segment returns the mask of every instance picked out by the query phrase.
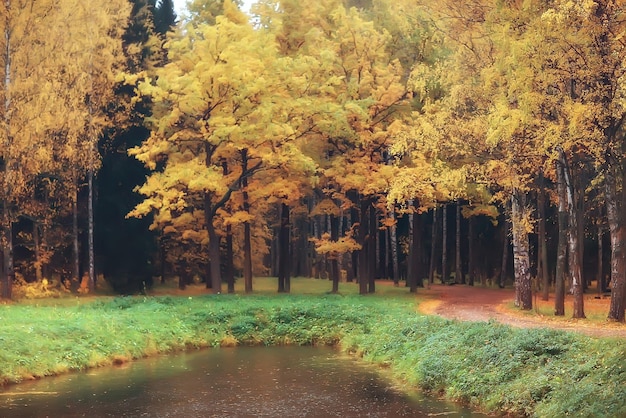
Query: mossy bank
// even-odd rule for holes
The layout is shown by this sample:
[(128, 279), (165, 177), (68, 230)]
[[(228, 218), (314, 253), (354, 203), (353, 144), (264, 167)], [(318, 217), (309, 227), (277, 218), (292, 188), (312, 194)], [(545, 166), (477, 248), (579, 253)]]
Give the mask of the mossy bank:
[(305, 295), (241, 296), (220, 295), (192, 297), (130, 297), (100, 300), (68, 306), (39, 306), (9, 305), (0, 307), (0, 378), (4, 384), (129, 360), (163, 352), (238, 344), (314, 344), (339, 345), (341, 349), (390, 368), (401, 382), (460, 401), (486, 411), (525, 416), (557, 417), (562, 416), (616, 417), (626, 415), (626, 342), (622, 340), (602, 340), (551, 330), (518, 330), (492, 323), (464, 323), (416, 314), (413, 298), (368, 297), (329, 295)]

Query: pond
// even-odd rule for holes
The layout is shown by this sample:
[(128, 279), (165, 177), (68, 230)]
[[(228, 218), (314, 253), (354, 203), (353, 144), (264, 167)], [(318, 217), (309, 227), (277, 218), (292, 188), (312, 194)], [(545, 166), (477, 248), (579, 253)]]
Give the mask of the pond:
[(393, 386), (376, 367), (344, 356), (329, 348), (295, 347), (240, 347), (199, 351), (145, 359), (120, 366), (97, 369), (15, 385), (0, 390), (0, 417), (27, 417), (424, 417), (428, 416), (469, 417), (485, 416), (462, 409), (457, 405), (426, 397), (416, 392), (404, 393)]

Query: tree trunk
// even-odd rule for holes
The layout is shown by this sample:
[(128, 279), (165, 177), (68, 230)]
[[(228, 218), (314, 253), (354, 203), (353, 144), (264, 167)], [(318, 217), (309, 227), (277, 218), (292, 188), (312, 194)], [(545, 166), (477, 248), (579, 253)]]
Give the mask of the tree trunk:
[(597, 241), (598, 245), (597, 254), (598, 259), (597, 270), (597, 290), (598, 294), (602, 294), (605, 290), (604, 276), (603, 271), (603, 229), (601, 224), (598, 220), (597, 227)]
[(555, 280), (555, 316), (563, 316), (565, 313), (564, 303), (565, 297), (565, 278), (567, 263), (567, 236), (568, 222), (566, 189), (564, 175), (559, 163), (556, 163), (558, 203), (558, 223), (559, 231), (557, 253), (557, 258)]
[[(578, 176), (579, 182), (578, 191), (575, 195), (573, 191), (572, 194), (575, 198), (574, 202), (574, 212), (577, 219), (577, 226), (576, 230), (578, 242), (577, 248), (578, 263), (580, 274), (580, 282), (581, 290), (579, 298), (581, 303), (583, 303), (583, 292), (588, 289), (589, 285), (588, 281), (584, 278), (584, 244), (585, 230), (584, 226), (585, 202), (584, 195), (585, 191), (585, 187), (582, 183), (583, 179), (582, 176)], [(575, 180), (570, 176), (572, 184)], [(578, 302), (574, 301), (576, 305)]]
[(88, 260), (89, 264), (88, 268), (89, 274), (89, 289), (92, 294), (95, 290), (96, 283), (95, 266), (94, 241), (94, 197), (93, 174), (91, 167), (88, 173)]
[[(609, 169), (605, 174), (605, 189), (607, 218), (609, 227), (611, 244), (611, 301), (609, 310), (608, 319), (612, 321), (625, 322), (626, 290), (626, 253), (624, 247), (626, 238), (624, 232), (624, 214), (619, 213), (616, 182), (615, 175)], [(626, 194), (626, 189), (621, 192)]]
[[(224, 262), (224, 278), (227, 284), (227, 292), (230, 294), (234, 293), (234, 275), (233, 246), (232, 225), (228, 224), (226, 227), (226, 237), (225, 235), (226, 252)], [(223, 171), (223, 175), (226, 176), (228, 175), (228, 164), (225, 160), (222, 164)]]
[[(339, 268), (339, 264), (338, 255), (333, 255), (331, 259), (332, 290), (332, 293), (338, 293), (339, 289), (340, 273)], [(336, 243), (339, 239), (339, 218), (334, 215), (330, 215), (331, 233), (331, 240)]]
[(161, 283), (164, 284), (166, 280), (165, 273), (166, 275), (166, 240), (165, 236), (161, 233), (160, 240), (159, 250), (160, 254), (160, 267)]
[(447, 204), (442, 205), (442, 273), (441, 280), (442, 284), (447, 284), (449, 279), (449, 274), (447, 268), (448, 268), (447, 249)]
[(532, 309), (532, 294), (530, 268), (529, 239), (524, 220), (526, 213), (525, 201), (524, 196), (519, 192), (515, 192), (511, 198), (512, 208), (513, 254), (514, 258), (516, 305), (523, 310), (528, 310)]
[[(398, 257), (397, 234), (397, 226), (395, 222), (389, 229), (390, 241), (390, 251), (392, 270), (392, 278), (395, 286), (399, 285), (399, 264)], [(397, 221), (397, 217), (394, 209), (392, 212), (393, 219)]]
[[(251, 226), (249, 221), (245, 221), (244, 224), (243, 263), (244, 289), (245, 293), (251, 293), (253, 289), (252, 259), (251, 248)], [(247, 186), (248, 188), (248, 181), (247, 176), (243, 176), (241, 184), (242, 188), (243, 210), (248, 213), (250, 212), (250, 206)], [(242, 164), (242, 172), (246, 172), (248, 168), (247, 150), (241, 150)]]
[(39, 225), (37, 221), (33, 221), (32, 226), (33, 241), (35, 257), (35, 273), (37, 282), (42, 282), (43, 277), (42, 268), (41, 240), (40, 237)]
[(474, 245), (475, 245), (475, 217), (471, 215), (468, 219), (468, 273), (468, 283), (470, 286), (474, 286), (475, 274)]
[[(180, 260), (177, 267), (178, 271), (178, 289), (185, 290), (187, 283), (186, 273), (185, 268), (186, 267), (184, 261)], [(207, 288), (209, 287), (208, 284), (210, 281), (210, 263), (207, 263), (206, 271), (207, 273), (206, 284), (207, 282)]]
[(368, 259), (367, 261), (368, 254), (367, 243), (368, 230), (367, 211), (370, 205), (369, 199), (362, 198), (360, 204), (360, 210), (358, 222), (359, 222), (359, 231), (358, 233), (359, 243), (363, 247), (359, 250), (358, 257), (358, 269), (359, 293), (363, 295), (368, 293)]
[(460, 284), (465, 284), (465, 280), (462, 269), (461, 250), (461, 206), (460, 201), (457, 200), (456, 205), (456, 211), (455, 250), (455, 283)]
[[(4, 253), (5, 249), (4, 245), (1, 243), (5, 240), (2, 238), (4, 235), (4, 231), (2, 231), (0, 239), (0, 299), (11, 299), (12, 286), (8, 286), (7, 276), (5, 269), (5, 257)], [(9, 292), (8, 296), (4, 293)]]
[(559, 148), (559, 160), (565, 183), (567, 199), (567, 206), (569, 221), (568, 248), (570, 256), (569, 263), (570, 274), (572, 281), (572, 287), (574, 299), (573, 304), (573, 318), (585, 318), (584, 309), (584, 305), (582, 275), (580, 260), (581, 249), (580, 248), (582, 237), (579, 236), (579, 220), (574, 192), (574, 186), (569, 172), (569, 168), (564, 151)]
[(290, 293), (290, 268), (291, 264), (290, 259), (290, 209), (288, 205), (282, 202), (281, 207), (280, 227), (279, 236), (279, 261), (278, 288), (278, 293)]
[[(250, 229), (250, 222), (247, 221), (243, 223), (243, 279), (245, 291), (247, 293), (252, 293), (252, 233)], [(248, 185), (248, 180), (245, 176), (243, 179), (243, 210), (249, 213), (250, 211), (250, 203), (248, 199), (248, 193), (247, 189)], [(280, 265), (278, 269), (280, 272)]]
[(50, 270), (50, 255), (48, 251), (49, 250), (48, 243), (48, 229), (46, 225), (45, 220), (41, 227), (41, 246), (42, 250), (46, 253), (43, 258), (42, 263), (42, 272), (43, 278), (51, 279)]
[(71, 282), (80, 284), (80, 262), (79, 241), (78, 218), (78, 186), (76, 183), (74, 186), (72, 200), (72, 266), (73, 268)]
[(309, 223), (308, 216), (304, 215), (300, 215), (297, 222), (298, 239), (297, 242), (297, 256), (294, 254), (293, 260), (298, 260), (298, 268), (293, 271), (294, 276), (311, 277), (312, 273), (310, 267), (311, 266), (309, 252), (310, 254), (309, 245), (310, 245), (308, 232), (310, 228)]
[(545, 190), (543, 170), (540, 170), (539, 177), (539, 189), (537, 197), (538, 217), (538, 238), (537, 261), (537, 279), (542, 287), (542, 300), (546, 301), (549, 300), (550, 281), (548, 272), (547, 259), (546, 227), (545, 198)]
[(234, 257), (233, 248), (233, 242), (232, 227), (230, 224), (226, 226), (226, 233), (225, 242), (226, 246), (225, 263), (225, 269), (224, 273), (227, 284), (227, 291), (230, 295), (235, 292), (234, 265), (233, 259)]
[(499, 285), (500, 288), (504, 288), (506, 284), (508, 263), (508, 257), (510, 250), (510, 243), (509, 239), (510, 225), (506, 213), (505, 218), (503, 225), (503, 246), (501, 268), (500, 272)]
[(436, 263), (437, 233), (437, 209), (436, 205), (433, 209), (433, 215), (431, 233), (431, 246), (429, 268), (429, 283), (432, 284), (434, 283), (434, 278), (436, 267)]
[(391, 265), (391, 226), (389, 226), (383, 230), (382, 233), (385, 238), (385, 264), (382, 270), (384, 274), (380, 277), (382, 277), (393, 280), (393, 268)]
[[(214, 294), (220, 294), (222, 281), (220, 267), (220, 237), (213, 224), (213, 218), (209, 217), (206, 221), (206, 223), (209, 239), (209, 251), (210, 273), (210, 280), (207, 280), (207, 288), (209, 283), (211, 283), (211, 289)], [(210, 205), (210, 201), (205, 204)], [(206, 199), (210, 199), (208, 196)], [(209, 206), (204, 206), (208, 208)]]
[(280, 261), (279, 259), (278, 240), (279, 227), (273, 227), (272, 230), (272, 236), (270, 246), (270, 276), (274, 277), (278, 277), (278, 268)]
[[(2, 292), (3, 299), (11, 299), (14, 278), (12, 224), (11, 214), (9, 212), (9, 202), (5, 201), (3, 202), (2, 221), (2, 230), (3, 236), (0, 238), (4, 263), (4, 270)], [(12, 35), (12, 31), (9, 25), (5, 25), (4, 32), (4, 51), (2, 52), (4, 56), (4, 82), (3, 86), (4, 99), (2, 116), (4, 124), (5, 140), (11, 141), (11, 94), (12, 70), (11, 65)], [(10, 161), (4, 161), (5, 178), (8, 177), (6, 174), (10, 167)], [(5, 184), (6, 188), (10, 189), (10, 185)], [(6, 194), (10, 197), (10, 192)], [(5, 4), (5, 7), (10, 5)], [(11, 190), (4, 190), (6, 192)]]
[(375, 293), (376, 265), (377, 256), (376, 252), (378, 237), (378, 224), (376, 207), (372, 204), (369, 207), (369, 232), (367, 240), (368, 242), (368, 259), (369, 263), (368, 270), (368, 293)]
[[(412, 236), (414, 229), (414, 217), (410, 214), (408, 214), (408, 228), (409, 226), (408, 235), (408, 254), (406, 254), (406, 270), (405, 287), (410, 287), (413, 275), (412, 271), (413, 267), (412, 254), (413, 254), (412, 245)], [(413, 201), (411, 198), (408, 202), (408, 206), (412, 208), (413, 206)]]
[(410, 292), (415, 293), (419, 284), (420, 278), (419, 265), (420, 247), (419, 245), (420, 241), (419, 212), (418, 214), (419, 203), (417, 199), (414, 199), (413, 204), (413, 212), (411, 215), (413, 220), (412, 225), (410, 255), (410, 274), (408, 275)]
[(2, 299), (12, 299), (12, 291), (15, 278), (13, 251), (13, 223), (11, 220), (10, 216), (5, 209), (3, 213), (3, 226), (4, 224), (2, 240), (3, 268)]
[(384, 264), (382, 260), (383, 247), (381, 244), (381, 232), (376, 223), (376, 226), (371, 228), (375, 231), (374, 235), (375, 243), (373, 254), (374, 254), (374, 261), (373, 265), (374, 267), (375, 277), (381, 278), (382, 277), (386, 277)]

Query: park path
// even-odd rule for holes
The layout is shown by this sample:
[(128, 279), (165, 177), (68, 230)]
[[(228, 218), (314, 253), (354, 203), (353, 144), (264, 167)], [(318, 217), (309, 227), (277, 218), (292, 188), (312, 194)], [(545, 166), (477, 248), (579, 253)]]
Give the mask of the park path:
[(557, 320), (542, 316), (529, 316), (523, 313), (511, 312), (506, 306), (514, 297), (514, 291), (510, 289), (498, 289), (460, 285), (449, 286), (443, 285), (432, 285), (427, 289), (418, 289), (420, 294), (427, 296), (427, 301), (420, 303), (420, 312), (439, 315), (446, 318), (467, 321), (485, 321), (494, 320), (512, 326), (522, 328), (551, 328), (577, 332), (596, 337), (613, 337), (626, 338), (626, 324), (607, 323), (590, 323), (584, 320)]

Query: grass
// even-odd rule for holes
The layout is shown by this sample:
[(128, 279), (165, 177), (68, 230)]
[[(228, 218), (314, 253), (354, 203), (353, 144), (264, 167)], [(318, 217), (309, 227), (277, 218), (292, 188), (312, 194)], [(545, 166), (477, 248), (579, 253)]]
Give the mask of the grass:
[[(514, 306), (512, 302), (506, 306), (508, 312), (525, 316), (536, 317), (549, 321), (560, 322), (571, 322), (573, 313), (573, 296), (568, 294), (565, 299), (565, 316), (554, 316), (554, 305), (555, 303), (554, 294), (550, 293), (548, 301), (542, 300), (540, 296), (533, 298), (533, 309), (528, 311), (521, 311)], [(584, 307), (585, 317), (584, 324), (588, 325), (601, 324), (606, 324), (609, 310), (610, 298), (597, 298), (598, 296), (595, 292), (591, 291), (584, 294)]]
[[(332, 286), (332, 282), (324, 279), (315, 279), (300, 277), (291, 278), (291, 294), (314, 295), (322, 295), (330, 293)], [(195, 284), (187, 286), (183, 291), (179, 290), (175, 281), (169, 281), (164, 284), (156, 284), (150, 293), (156, 295), (173, 295), (205, 294), (209, 293), (204, 284)], [(409, 294), (407, 288), (403, 285), (396, 287), (392, 286), (391, 282), (377, 281), (376, 294), (371, 296), (377, 297), (380, 296), (390, 296), (411, 299), (414, 295)], [(253, 287), (254, 295), (262, 295), (275, 296), (277, 292), (277, 278), (255, 277), (253, 281)], [(358, 294), (358, 284), (342, 282), (339, 285), (339, 293), (342, 295), (354, 295)], [(243, 279), (238, 279), (235, 284), (235, 293), (240, 294), (244, 294), (244, 286)], [(226, 292), (226, 285), (222, 284), (222, 293)]]
[[(465, 323), (416, 314), (414, 297), (403, 287), (379, 286), (380, 294), (359, 296), (355, 285), (341, 283), (340, 295), (327, 294), (331, 284), (326, 280), (294, 279), (291, 295), (275, 294), (275, 280), (256, 280), (257, 295), (140, 296), (136, 297), (66, 299), (34, 305), (16, 304), (0, 306), (0, 381), (6, 383), (122, 362), (158, 353), (189, 349), (249, 344), (337, 345), (344, 351), (389, 368), (400, 382), (457, 400), (484, 410), (523, 416), (555, 417), (562, 416), (613, 417), (626, 415), (626, 341), (594, 338), (552, 330), (519, 330), (493, 323)], [(191, 287), (190, 292), (202, 293), (203, 289)]]

